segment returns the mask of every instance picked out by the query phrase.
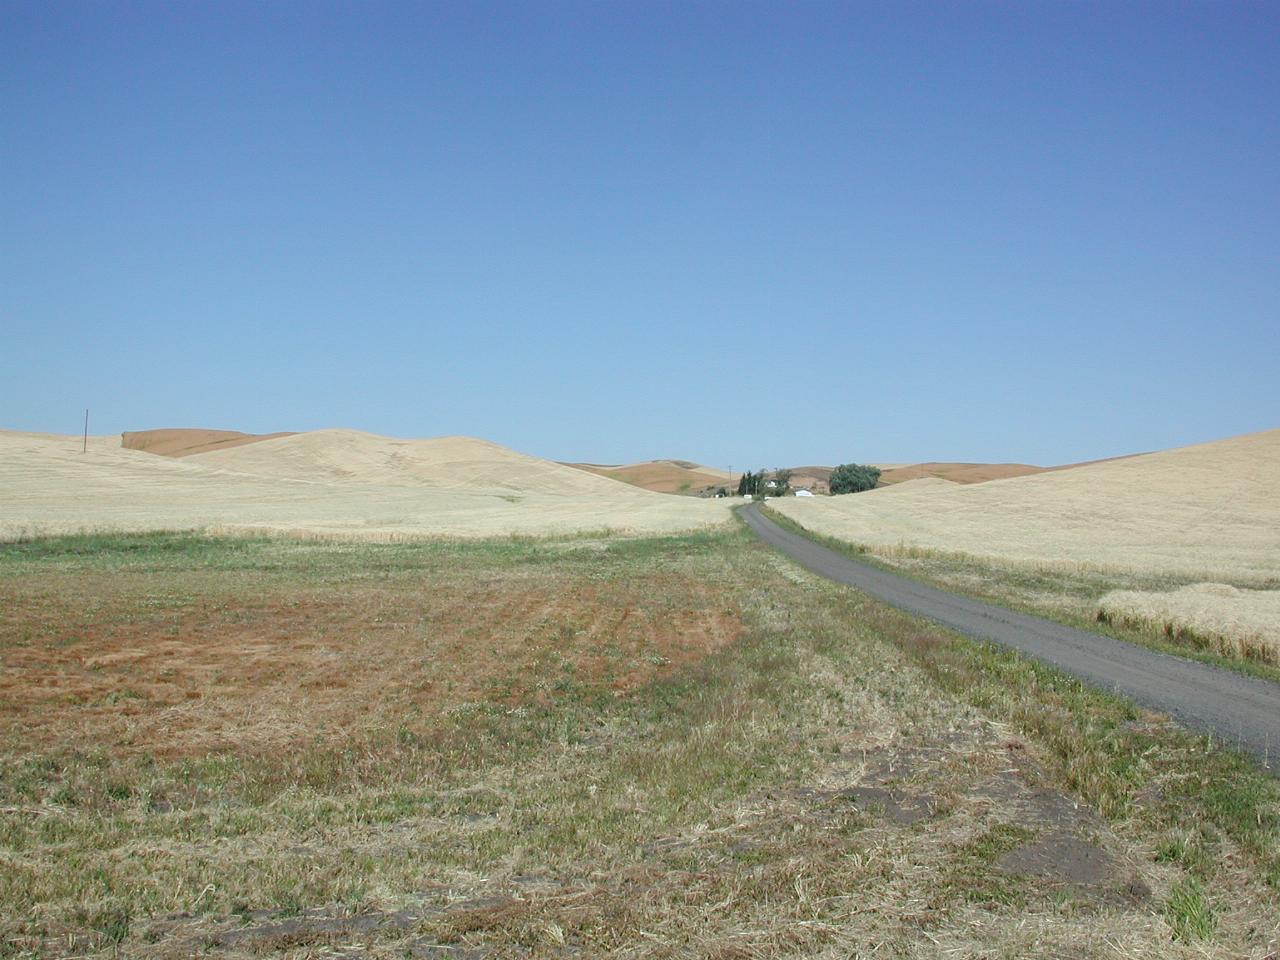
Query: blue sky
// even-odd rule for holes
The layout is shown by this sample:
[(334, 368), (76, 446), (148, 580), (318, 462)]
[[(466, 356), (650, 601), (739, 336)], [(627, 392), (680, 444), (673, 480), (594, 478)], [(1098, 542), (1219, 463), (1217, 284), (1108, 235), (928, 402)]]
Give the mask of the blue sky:
[(1280, 11), (1271, 3), (542, 3), (2, 3), (0, 7), (0, 427), (75, 433), (87, 405), (95, 433), (163, 426), (207, 426), (259, 431), (345, 426), (404, 436), (475, 434), (544, 456), (611, 462), (672, 455), (734, 467), (857, 460), (975, 459), (1055, 463), (1191, 443), (1280, 425)]

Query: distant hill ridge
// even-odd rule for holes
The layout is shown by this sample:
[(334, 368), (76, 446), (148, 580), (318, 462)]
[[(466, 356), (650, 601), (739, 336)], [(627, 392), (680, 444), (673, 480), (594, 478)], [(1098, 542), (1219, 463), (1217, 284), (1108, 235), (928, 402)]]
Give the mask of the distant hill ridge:
[(509, 490), (514, 492), (626, 494), (616, 482), (521, 453), (487, 440), (457, 436), (422, 439), (400, 439), (346, 429), (326, 429), (274, 438), (186, 456), (185, 461), (251, 475), (303, 481), (419, 485), (445, 490)]
[[(325, 430), (255, 439), (230, 446), (221, 441), (245, 439), (231, 431), (168, 438), (171, 455), (155, 455), (146, 448), (125, 447), (121, 435), (83, 437), (0, 431), (0, 483), (5, 508), (0, 513), (0, 541), (32, 536), (91, 531), (199, 530), (221, 533), (278, 533), (293, 536), (396, 540), (443, 536), (473, 537), (603, 532), (668, 533), (723, 524), (729, 518), (727, 502), (667, 497), (508, 449), (499, 444), (468, 437), (403, 440), (349, 430)], [(210, 441), (216, 449), (179, 455)]]
[(265, 440), (296, 435), (290, 432), (281, 432), (258, 435), (226, 430), (180, 428), (165, 428), (141, 431), (129, 431), (121, 434), (121, 444), (123, 448), (172, 457), (180, 457), (239, 446)]
[(685, 460), (654, 460), (621, 465), (607, 465), (588, 463), (564, 463), (565, 466), (658, 493), (695, 495), (710, 488), (716, 488), (729, 485), (729, 476), (727, 472)]
[(776, 508), (811, 530), (874, 549), (893, 551), (908, 546), (1035, 564), (1166, 572), (1273, 586), (1280, 578), (1280, 433), (1277, 429), (1179, 448), (976, 483), (946, 484), (938, 477), (913, 480), (852, 496), (776, 501)]
[[(365, 480), (369, 482), (432, 482), (448, 485), (484, 482), (490, 468), (500, 469), (487, 454), (467, 457), (444, 449), (445, 440), (457, 446), (467, 441), (489, 450), (506, 449), (486, 441), (457, 437), (428, 440), (399, 440), (351, 430), (252, 434), (230, 430), (187, 428), (166, 428), (122, 433), (122, 447), (174, 458), (189, 458), (292, 437), (323, 435), (337, 441), (337, 448), (330, 454), (322, 453), (315, 440), (300, 442), (299, 448), (285, 447), (283, 463), (271, 447), (270, 463), (264, 455), (234, 456), (221, 465), (225, 468), (305, 480), (328, 479)], [(666, 459), (623, 464), (565, 462), (563, 466), (657, 493), (693, 495), (733, 484), (728, 472), (683, 459)], [(884, 466), (880, 484), (888, 485), (929, 477), (966, 485), (1072, 468), (1106, 460), (1051, 467), (1017, 463), (938, 462)], [(357, 436), (394, 444), (435, 444), (435, 449), (418, 448), (417, 466), (388, 471), (374, 466), (379, 454), (366, 452), (367, 456), (355, 452)], [(827, 493), (831, 466), (793, 467), (792, 486)], [(455, 464), (470, 458), (472, 467), (459, 467), (448, 477), (422, 468), (422, 456), (436, 464), (450, 457)], [(344, 461), (354, 455), (360, 462), (352, 466)], [(567, 489), (577, 486), (572, 480), (562, 480)], [(557, 482), (544, 476), (544, 483), (553, 487)]]

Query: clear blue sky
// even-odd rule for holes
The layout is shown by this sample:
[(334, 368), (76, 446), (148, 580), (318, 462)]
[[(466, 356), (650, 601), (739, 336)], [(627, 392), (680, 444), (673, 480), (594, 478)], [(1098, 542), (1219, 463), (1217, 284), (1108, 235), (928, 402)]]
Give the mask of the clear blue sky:
[(547, 457), (611, 461), (670, 456), (741, 466), (857, 460), (1003, 459), (1050, 463), (1173, 446), (1280, 425), (1280, 8), (1273, 3), (450, 3), (50, 3), (0, 2), (0, 427), (75, 433), (87, 405), (97, 433), (162, 426), (207, 426), (259, 431), (344, 426), (403, 436), (475, 434)]

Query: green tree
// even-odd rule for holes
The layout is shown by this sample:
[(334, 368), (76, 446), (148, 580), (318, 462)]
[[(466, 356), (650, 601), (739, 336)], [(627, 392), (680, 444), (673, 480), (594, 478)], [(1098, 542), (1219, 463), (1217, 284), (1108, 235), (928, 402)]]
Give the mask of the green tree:
[(850, 463), (837, 466), (832, 472), (829, 482), (830, 491), (833, 495), (838, 494), (855, 493), (873, 489), (878, 483), (881, 473), (880, 469), (876, 467)]
[(764, 492), (765, 471), (762, 469), (756, 472), (748, 471), (744, 472), (739, 481), (738, 490), (738, 495), (756, 495)]

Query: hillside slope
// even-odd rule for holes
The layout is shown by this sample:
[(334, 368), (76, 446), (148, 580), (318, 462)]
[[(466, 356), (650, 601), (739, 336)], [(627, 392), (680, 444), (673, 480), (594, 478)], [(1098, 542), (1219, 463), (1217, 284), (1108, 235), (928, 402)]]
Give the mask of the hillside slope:
[(663, 493), (696, 494), (710, 487), (728, 486), (730, 477), (727, 472), (685, 461), (673, 460), (655, 460), (615, 466), (586, 463), (568, 463), (564, 465), (575, 469), (629, 484), (650, 491)]
[(664, 497), (476, 440), (400, 441), (347, 431), (327, 431), (266, 440), (218, 452), (173, 458), (122, 448), (118, 437), (90, 437), (88, 453), (81, 453), (81, 438), (0, 431), (0, 540), (74, 532), (176, 530), (262, 531), (295, 535), (393, 539), (429, 536), (469, 537), (556, 534), (606, 529), (636, 533), (665, 533), (716, 525), (729, 519), (727, 502)]
[(1047, 565), (1080, 565), (1222, 577), (1239, 581), (1280, 582), (1280, 429), (1210, 443), (1032, 475), (965, 485), (919, 485), (827, 499), (780, 499), (772, 507), (817, 532), (889, 552), (904, 545)]
[(885, 485), (923, 478), (935, 478), (963, 484), (983, 483), (993, 480), (1024, 476), (1045, 472), (1048, 468), (1018, 463), (972, 463), (950, 462), (926, 462), (883, 470), (880, 482)]
[(479, 491), (494, 490), (527, 493), (626, 495), (635, 492), (618, 483), (550, 461), (522, 454), (493, 442), (467, 437), (449, 437), (426, 439), (400, 439), (343, 429), (326, 429), (187, 457), (189, 463), (257, 476), (312, 482), (364, 483), (421, 486), (453, 491)]
[(165, 428), (140, 431), (126, 431), (121, 436), (121, 446), (126, 449), (137, 450), (168, 457), (184, 457), (189, 455), (248, 444), (264, 440), (294, 435), (286, 432), (257, 435), (225, 430), (176, 428)]

